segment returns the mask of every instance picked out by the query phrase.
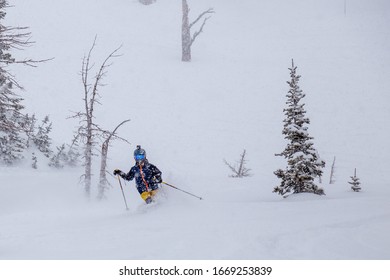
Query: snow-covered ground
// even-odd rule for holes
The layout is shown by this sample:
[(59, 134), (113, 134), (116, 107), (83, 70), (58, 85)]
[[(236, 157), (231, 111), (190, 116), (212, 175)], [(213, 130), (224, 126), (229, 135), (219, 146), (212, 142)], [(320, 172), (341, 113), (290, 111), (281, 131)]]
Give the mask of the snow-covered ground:
[[(344, 0), (263, 0), (189, 0), (192, 19), (211, 6), (215, 12), (194, 44), (191, 63), (181, 63), (181, 0), (158, 0), (154, 5), (144, 6), (135, 0), (100, 1), (96, 0), (41, 0), (37, 1), (11, 0), (5, 25), (29, 26), (36, 45), (16, 55), (39, 59), (55, 57), (52, 61), (39, 65), (37, 69), (15, 67), (13, 71), (23, 86), (26, 110), (42, 118), (48, 113), (54, 125), (52, 137), (57, 146), (71, 140), (77, 121), (66, 118), (82, 108), (82, 87), (80, 74), (82, 59), (97, 35), (97, 45), (92, 58), (98, 66), (109, 53), (122, 44), (121, 57), (114, 59), (105, 79), (106, 86), (101, 89), (102, 103), (96, 110), (96, 117), (103, 127), (112, 129), (125, 118), (132, 121), (120, 128), (120, 133), (131, 145), (116, 141), (110, 149), (109, 168), (127, 170), (133, 165), (132, 152), (138, 143), (146, 149), (150, 161), (161, 169), (165, 181), (204, 198), (200, 200), (168, 187), (163, 187), (163, 193), (157, 204), (145, 207), (131, 182), (124, 185), (126, 199), (130, 209), (126, 211), (121, 191), (115, 178), (109, 178), (113, 186), (102, 203), (95, 199), (98, 177), (94, 177), (93, 199), (85, 200), (82, 186), (78, 184), (82, 168), (57, 170), (41, 165), (37, 171), (27, 166), (0, 169), (0, 259), (162, 259), (269, 259), (273, 260), (348, 259), (390, 259), (390, 196), (389, 173), (390, 81), (390, 3), (385, 0), (364, 0), (348, 1), (345, 15)], [(271, 191), (279, 181), (272, 172), (287, 165), (283, 159), (273, 155), (282, 151), (286, 144), (281, 133), (291, 58), (298, 67), (310, 124), (309, 131), (321, 156), (327, 162), (322, 185), (327, 196), (300, 194), (284, 199)], [(244, 179), (233, 179), (223, 161), (234, 162), (243, 150), (247, 149), (248, 165), (254, 176)], [(356, 167), (362, 186), (362, 193), (352, 192), (348, 183)], [(336, 184), (328, 185), (330, 169), (334, 155), (336, 159)], [(97, 157), (93, 173), (98, 175), (99, 161)]]

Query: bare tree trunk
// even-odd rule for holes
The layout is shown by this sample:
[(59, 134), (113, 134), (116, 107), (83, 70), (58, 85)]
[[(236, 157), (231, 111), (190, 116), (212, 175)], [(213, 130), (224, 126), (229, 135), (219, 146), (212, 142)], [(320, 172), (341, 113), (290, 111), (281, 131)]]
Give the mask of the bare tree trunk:
[(145, 5), (149, 5), (154, 3), (155, 2), (157, 1), (155, 0), (139, 0), (140, 3)]
[(103, 199), (105, 196), (105, 191), (107, 187), (107, 183), (108, 183), (106, 175), (107, 157), (108, 151), (109, 141), (107, 138), (107, 140), (103, 142), (101, 152), (101, 159), (100, 174), (100, 178), (98, 188), (99, 193), (98, 194), (98, 199)]
[(105, 198), (105, 192), (107, 188), (108, 182), (106, 175), (107, 171), (106, 169), (107, 165), (108, 150), (110, 141), (114, 138), (115, 139), (119, 139), (124, 141), (128, 143), (128, 141), (116, 135), (116, 132), (119, 127), (130, 120), (126, 120), (122, 122), (111, 132), (107, 132), (108, 135), (105, 141), (103, 142), (101, 152), (101, 159), (100, 174), (100, 178), (98, 188), (98, 199), (102, 199)]
[(182, 21), (182, 61), (187, 62), (191, 61), (191, 36), (190, 31), (188, 13), (189, 15), (189, 10), (188, 5), (186, 0), (182, 0), (182, 10), (183, 14)]
[(92, 148), (93, 150), (92, 132), (91, 128), (87, 128), (87, 140), (85, 150), (85, 172), (84, 179), (85, 183), (84, 187), (86, 196), (90, 198), (91, 183), (92, 171), (91, 173), (92, 165)]
[[(84, 181), (84, 188), (86, 196), (90, 197), (92, 171), (92, 153), (94, 141), (93, 140), (94, 137), (93, 132), (93, 115), (94, 105), (96, 101), (96, 92), (95, 88), (91, 93), (89, 81), (90, 62), (91, 54), (96, 44), (96, 36), (92, 46), (89, 51), (88, 56), (84, 58), (82, 66), (82, 79), (84, 90), (84, 100), (85, 112), (84, 114), (85, 118), (86, 126), (84, 130), (86, 143), (85, 145), (84, 158), (85, 162), (84, 163), (85, 168)], [(100, 79), (98, 74), (96, 80)]]
[(191, 34), (191, 29), (194, 25), (195, 24), (207, 14), (214, 13), (214, 10), (211, 8), (203, 12), (191, 23), (189, 21), (189, 9), (188, 5), (187, 0), (182, 0), (182, 11), (183, 15), (182, 20), (182, 60), (183, 62), (187, 62), (191, 61), (191, 47), (193, 43), (199, 34), (203, 31), (203, 27), (205, 26), (206, 22), (209, 18), (210, 17), (206, 17), (203, 22), (199, 30), (195, 32), (194, 33), (192, 37)]
[(330, 178), (329, 184), (333, 184), (335, 182), (334, 178), (335, 166), (335, 162), (336, 158), (335, 156), (331, 167)]

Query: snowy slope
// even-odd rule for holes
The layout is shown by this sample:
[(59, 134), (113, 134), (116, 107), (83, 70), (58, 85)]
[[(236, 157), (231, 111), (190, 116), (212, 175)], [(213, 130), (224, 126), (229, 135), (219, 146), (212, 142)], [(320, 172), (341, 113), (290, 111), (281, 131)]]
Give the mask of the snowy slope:
[[(387, 237), (390, 227), (390, 191), (387, 176), (390, 164), (387, 160), (390, 150), (388, 144), (390, 112), (385, 106), (389, 103), (390, 43), (390, 4), (384, 0), (349, 0), (345, 16), (343, 0), (317, 1), (198, 0), (189, 2), (192, 18), (211, 6), (216, 11), (193, 46), (193, 62), (184, 64), (180, 60), (181, 0), (158, 0), (154, 5), (142, 6), (135, 0), (106, 1), (90, 0), (79, 1), (51, 0), (28, 1), (14, 0), (6, 18), (8, 25), (30, 26), (36, 44), (18, 55), (37, 59), (55, 57), (53, 61), (41, 65), (36, 69), (14, 68), (14, 73), (26, 89), (23, 93), (27, 110), (42, 118), (49, 113), (54, 126), (52, 137), (58, 145), (70, 141), (77, 122), (66, 118), (82, 108), (81, 61), (97, 34), (97, 45), (92, 57), (98, 66), (111, 51), (121, 45), (121, 57), (114, 60), (104, 81), (107, 85), (101, 90), (102, 104), (95, 113), (102, 126), (111, 129), (124, 119), (132, 119), (119, 131), (132, 145), (116, 142), (110, 150), (110, 169), (128, 170), (133, 163), (132, 150), (140, 143), (147, 151), (149, 160), (161, 169), (165, 181), (203, 197), (202, 201), (167, 187), (158, 205), (147, 207), (143, 205), (132, 182), (125, 185), (125, 194), (130, 210), (126, 211), (118, 183), (114, 178), (106, 202), (85, 201), (78, 181), (82, 169), (59, 171), (44, 167), (34, 171), (28, 167), (0, 168), (0, 259), (390, 259), (390, 242)], [(311, 125), (309, 131), (321, 156), (327, 163), (323, 185), (327, 195), (322, 197), (304, 194), (283, 199), (271, 191), (278, 182), (272, 171), (285, 166), (284, 160), (275, 156), (285, 145), (281, 132), (288, 76), (292, 58), (297, 64)], [(248, 154), (248, 165), (254, 176), (242, 180), (229, 178), (229, 171), (222, 161), (234, 162), (245, 147)], [(347, 183), (356, 167), (364, 190), (354, 194)], [(328, 186), (330, 165), (336, 155), (336, 183)], [(98, 174), (98, 159), (93, 173)]]

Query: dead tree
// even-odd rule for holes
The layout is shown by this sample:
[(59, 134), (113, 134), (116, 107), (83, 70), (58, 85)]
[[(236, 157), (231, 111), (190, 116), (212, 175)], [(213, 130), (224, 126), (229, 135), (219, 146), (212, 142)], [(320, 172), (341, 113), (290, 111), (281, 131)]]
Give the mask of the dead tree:
[(230, 164), (225, 160), (224, 159), (225, 164), (230, 168), (230, 170), (234, 173), (228, 177), (238, 178), (247, 177), (251, 176), (250, 171), (252, 169), (248, 169), (246, 166), (246, 162), (247, 162), (245, 158), (246, 156), (246, 152), (245, 148), (243, 152), (240, 156), (240, 160), (237, 162), (238, 166), (237, 165), (233, 166)]
[(105, 192), (109, 183), (106, 176), (107, 170), (106, 171), (107, 164), (108, 150), (110, 143), (111, 140), (115, 140), (118, 139), (126, 142), (129, 143), (127, 140), (122, 138), (118, 136), (116, 132), (120, 126), (129, 121), (131, 120), (126, 120), (122, 122), (111, 132), (106, 131), (105, 135), (105, 139), (101, 147), (101, 157), (100, 174), (100, 178), (98, 188), (98, 199), (103, 199), (105, 196)]
[(330, 176), (329, 184), (334, 184), (335, 182), (335, 178), (334, 180), (335, 174), (335, 162), (336, 158), (335, 156), (331, 167)]
[(98, 92), (100, 87), (103, 86), (102, 80), (107, 73), (107, 68), (110, 66), (109, 61), (113, 58), (118, 57), (117, 52), (121, 47), (116, 49), (108, 55), (101, 65), (98, 71), (93, 78), (93, 83), (90, 83), (90, 79), (89, 75), (94, 65), (91, 61), (91, 56), (96, 44), (96, 37), (87, 55), (83, 57), (81, 74), (84, 93), (84, 111), (78, 112), (70, 118), (80, 118), (80, 125), (77, 132), (77, 136), (83, 140), (85, 145), (83, 154), (84, 158), (85, 173), (82, 176), (84, 180), (85, 192), (86, 196), (90, 197), (92, 171), (92, 164), (93, 150), (97, 143), (97, 139), (101, 136), (104, 131), (95, 122), (94, 113), (95, 105), (100, 104), (99, 100), (100, 96)]
[[(182, 61), (187, 62), (191, 61), (191, 49), (192, 45), (196, 39), (200, 34), (202, 32), (207, 20), (211, 17), (205, 16), (214, 12), (213, 8), (209, 8), (209, 9), (203, 12), (191, 23), (189, 21), (189, 8), (186, 0), (182, 0), (182, 10), (183, 14), (182, 21)], [(191, 36), (191, 29), (195, 24), (201, 20), (203, 18), (203, 22), (199, 30), (194, 32)]]

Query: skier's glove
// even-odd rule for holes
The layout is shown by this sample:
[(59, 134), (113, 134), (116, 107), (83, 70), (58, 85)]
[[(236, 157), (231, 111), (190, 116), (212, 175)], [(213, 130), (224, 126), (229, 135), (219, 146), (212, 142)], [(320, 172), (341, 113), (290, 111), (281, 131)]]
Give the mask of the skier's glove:
[(158, 176), (154, 176), (152, 180), (156, 183), (162, 183), (162, 179), (160, 175), (156, 175)]
[(113, 173), (115, 176), (118, 175), (119, 175), (123, 172), (121, 170), (117, 169), (115, 169)]

